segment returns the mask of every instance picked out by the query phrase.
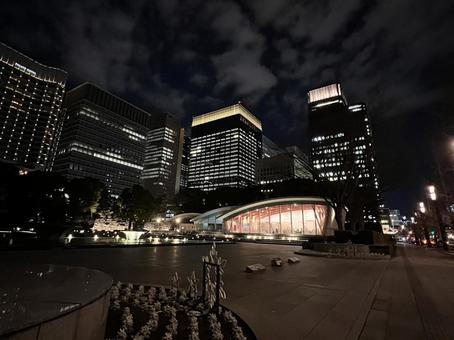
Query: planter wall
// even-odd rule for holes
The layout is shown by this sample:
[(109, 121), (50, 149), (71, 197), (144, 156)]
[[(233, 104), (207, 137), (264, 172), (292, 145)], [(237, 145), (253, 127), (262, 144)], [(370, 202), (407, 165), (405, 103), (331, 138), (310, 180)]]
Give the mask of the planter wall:
[(40, 265), (17, 269), (6, 269), (7, 275), (0, 279), (0, 284), (2, 295), (2, 307), (6, 312), (0, 318), (0, 338), (10, 340), (29, 339), (58, 340), (62, 339), (75, 340), (84, 339), (93, 340), (104, 339), (105, 328), (110, 300), (111, 277), (99, 271), (84, 268), (47, 265)]

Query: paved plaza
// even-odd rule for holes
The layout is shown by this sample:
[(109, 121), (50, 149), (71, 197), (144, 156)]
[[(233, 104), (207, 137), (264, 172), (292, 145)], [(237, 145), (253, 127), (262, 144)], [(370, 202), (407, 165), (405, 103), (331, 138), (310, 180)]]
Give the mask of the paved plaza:
[[(278, 256), (283, 258), (294, 256), (293, 252), (301, 248), (293, 246), (239, 243), (219, 246), (219, 253), (228, 260), (224, 280), (228, 297), (224, 303), (244, 318), (250, 325), (260, 340), (287, 339), (454, 339), (454, 258), (437, 250), (411, 247), (399, 247), (396, 257), (390, 260), (348, 260), (300, 256), (300, 263), (277, 268), (269, 266), (271, 257)], [(180, 246), (125, 248), (81, 249), (58, 249), (38, 251), (12, 251), (0, 253), (0, 262), (49, 263), (83, 266), (99, 269), (110, 274), (117, 280), (136, 283), (168, 285), (172, 274), (176, 271), (184, 277), (193, 269), (201, 273), (201, 257), (209, 252), (208, 246)], [(244, 273), (244, 266), (254, 263), (267, 264), (267, 270), (262, 273)]]

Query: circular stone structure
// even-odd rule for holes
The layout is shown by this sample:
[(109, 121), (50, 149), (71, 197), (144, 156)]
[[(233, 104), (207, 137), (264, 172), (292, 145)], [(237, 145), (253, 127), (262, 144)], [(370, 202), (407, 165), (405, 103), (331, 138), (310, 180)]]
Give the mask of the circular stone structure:
[(40, 265), (18, 266), (9, 265), (1, 267), (0, 286), (0, 339), (44, 339), (48, 340), (59, 339), (104, 339), (105, 327), (107, 319), (112, 278), (101, 271), (78, 267), (50, 265)]

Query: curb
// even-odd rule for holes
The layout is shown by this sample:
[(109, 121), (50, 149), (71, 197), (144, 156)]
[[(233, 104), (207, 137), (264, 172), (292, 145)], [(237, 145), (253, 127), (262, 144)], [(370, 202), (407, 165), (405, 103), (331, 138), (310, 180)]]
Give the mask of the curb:
[(319, 257), (327, 258), (342, 259), (366, 260), (390, 260), (392, 256), (388, 255), (368, 256), (361, 256), (363, 257), (355, 256), (342, 256), (329, 253), (325, 253), (312, 251), (308, 250), (304, 251), (295, 251), (294, 253), (298, 255), (308, 256)]

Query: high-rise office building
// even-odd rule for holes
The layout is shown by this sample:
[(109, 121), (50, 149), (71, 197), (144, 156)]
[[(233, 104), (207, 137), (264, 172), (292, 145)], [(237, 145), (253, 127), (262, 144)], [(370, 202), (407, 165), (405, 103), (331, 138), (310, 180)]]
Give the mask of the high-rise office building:
[(145, 150), (147, 133), (152, 124), (152, 118), (151, 114), (92, 84), (84, 83), (67, 92), (64, 105), (67, 112), (55, 161), (54, 170), (70, 178), (85, 177), (91, 177), (103, 181), (112, 195), (119, 195), (124, 189), (140, 183), (140, 179), (144, 166)]
[(286, 153), (292, 156), (294, 167), (294, 178), (298, 178), (313, 179), (312, 170), (309, 157), (297, 146), (289, 146), (285, 148)]
[(264, 135), (262, 137), (262, 158), (267, 158), (275, 156), (284, 152), (284, 150), (275, 143), (269, 138)]
[(151, 128), (148, 132), (147, 136), (144, 168), (141, 176), (144, 187), (157, 196), (164, 197), (171, 200), (175, 193), (179, 193), (180, 181), (180, 168), (181, 146), (180, 136), (181, 130), (179, 120), (174, 116), (167, 114), (161, 114), (156, 116)]
[(193, 117), (192, 128), (191, 156), (188, 187), (205, 190), (213, 190), (221, 186), (244, 187), (255, 183), (255, 166), (256, 160), (262, 158), (262, 123), (240, 103), (221, 109)]
[(61, 128), (62, 116), (62, 105), (67, 75), (64, 71), (56, 68), (45, 66), (0, 42), (0, 159), (8, 161), (27, 167), (48, 170), (52, 168)]
[[(180, 173), (179, 180), (180, 184), (180, 188), (188, 188), (189, 172), (190, 154), (191, 142), (191, 138), (185, 134), (184, 129), (181, 130), (180, 137), (180, 149), (181, 147), (180, 156), (180, 167), (179, 165)], [(178, 176), (177, 179), (178, 181)]]
[(300, 178), (313, 179), (308, 157), (296, 146), (290, 146), (280, 153), (271, 157), (263, 158), (256, 161), (256, 183), (261, 185), (266, 184), (282, 182), (287, 180)]
[(400, 214), (400, 211), (396, 209), (390, 209), (389, 211), (389, 215), (392, 227), (399, 227), (404, 224)]
[(309, 132), (311, 140), (311, 159), (313, 168), (318, 172), (320, 180), (339, 181), (355, 178), (359, 187), (369, 188), (378, 200), (364, 210), (364, 221), (369, 222), (378, 222), (378, 204), (380, 200), (379, 187), (373, 145), (372, 131), (366, 105), (362, 104), (348, 105), (339, 83), (326, 86), (308, 92), (309, 114)]

